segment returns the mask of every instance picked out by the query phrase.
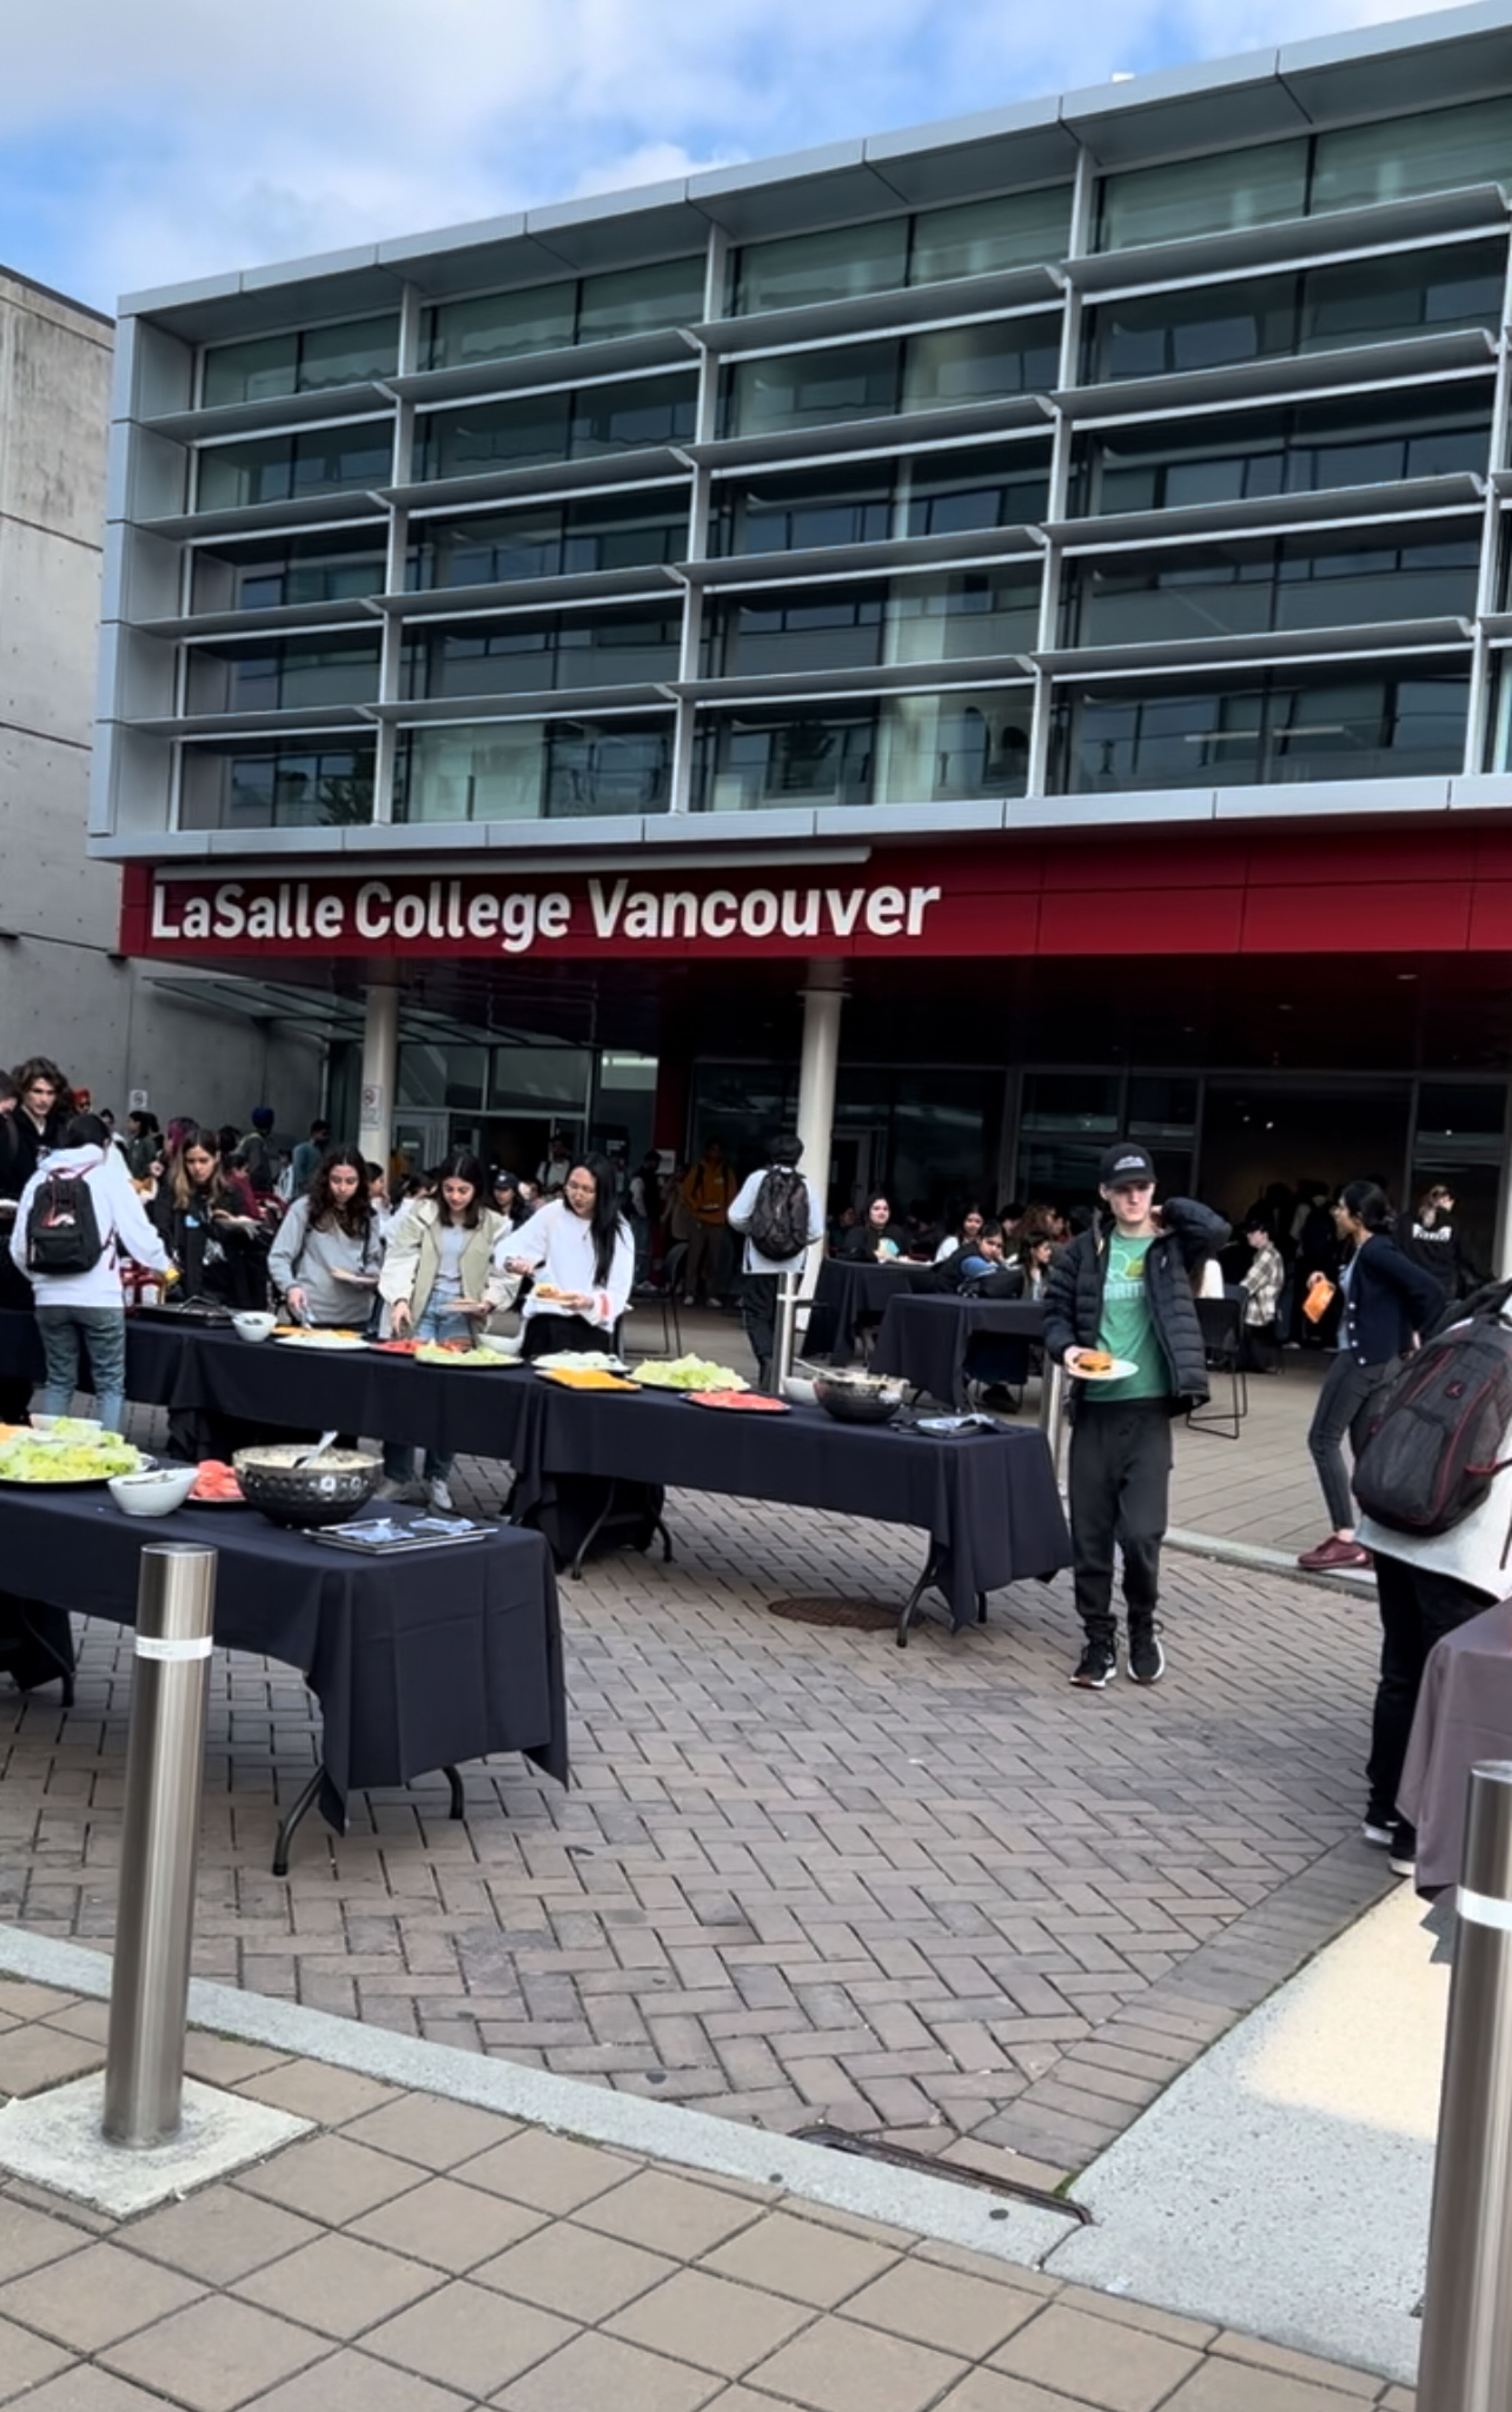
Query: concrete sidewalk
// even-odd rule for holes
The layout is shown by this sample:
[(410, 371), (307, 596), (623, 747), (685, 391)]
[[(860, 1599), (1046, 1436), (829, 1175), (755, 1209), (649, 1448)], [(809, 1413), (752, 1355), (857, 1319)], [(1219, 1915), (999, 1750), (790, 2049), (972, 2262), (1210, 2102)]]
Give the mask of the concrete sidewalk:
[[(191, 2037), (193, 2074), (312, 2120), (315, 2130), (267, 2159), (169, 2206), (116, 2223), (17, 2180), (0, 2181), (0, 2403), (42, 2412), (1343, 2412), (1368, 2404), (1407, 2412), (1412, 2394), (1379, 2378), (1297, 2355), (1227, 2330), (1056, 2281), (1038, 2269), (935, 2240), (886, 2213), (912, 2183), (858, 2167), (842, 2180), (872, 2190), (879, 2215), (860, 2216), (815, 2199), (797, 2162), (781, 2184), (687, 2167), (624, 2141), (609, 2146), (521, 2121), (489, 2103), (530, 2073), (279, 2006), (314, 2046), (329, 2039), (347, 2065), (224, 2032)], [(67, 1953), (73, 1989), (0, 1978), (0, 2082), (23, 2095), (80, 2075), (103, 2061), (104, 2004), (77, 1987), (94, 1956), (26, 1938), (30, 1949)], [(661, 2106), (640, 2105), (661, 2137), (713, 2126), (771, 2156), (775, 2142)], [(972, 2218), (1064, 2224), (930, 2181), (962, 2196)], [(776, 2140), (775, 2156), (811, 2155), (815, 2186), (830, 2189), (836, 2164), (817, 2148)], [(417, 2052), (449, 2080), (444, 2094), (405, 2081)], [(573, 2084), (588, 2132), (615, 2096)], [(241, 2026), (266, 2026), (272, 2005), (221, 2003)]]

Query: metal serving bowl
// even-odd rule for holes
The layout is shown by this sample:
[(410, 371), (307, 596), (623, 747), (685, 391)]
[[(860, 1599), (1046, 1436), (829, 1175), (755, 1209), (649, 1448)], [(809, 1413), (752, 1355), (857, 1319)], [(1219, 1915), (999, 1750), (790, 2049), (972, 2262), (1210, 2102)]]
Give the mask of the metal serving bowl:
[(863, 1375), (832, 1372), (815, 1375), (813, 1389), (815, 1401), (835, 1419), (856, 1423), (887, 1424), (896, 1417), (904, 1403), (905, 1386), (900, 1382)]
[(382, 1457), (367, 1451), (331, 1449), (319, 1457), (310, 1458), (307, 1444), (261, 1445), (234, 1453), (233, 1463), (244, 1498), (275, 1523), (292, 1526), (321, 1526), (343, 1522), (370, 1499), (382, 1475)]

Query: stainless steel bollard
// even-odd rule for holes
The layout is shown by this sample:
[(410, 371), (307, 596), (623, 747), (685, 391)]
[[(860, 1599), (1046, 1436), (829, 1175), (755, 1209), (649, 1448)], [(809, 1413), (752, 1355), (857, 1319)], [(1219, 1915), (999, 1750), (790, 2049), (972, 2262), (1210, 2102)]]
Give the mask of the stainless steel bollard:
[(782, 1395), (784, 1382), (791, 1374), (795, 1345), (797, 1313), (800, 1301), (800, 1275), (789, 1272), (779, 1275), (778, 1306), (775, 1339), (775, 1359), (772, 1371), (771, 1389), (778, 1397)]
[(143, 1547), (140, 1563), (117, 1924), (109, 2024), (102, 2131), (109, 2141), (140, 2149), (170, 2140), (181, 2123), (186, 2018), (217, 1552), (212, 1549), (160, 1543)]
[(1504, 2412), (1512, 2400), (1512, 1761), (1480, 1763), (1472, 1770), (1439, 2120), (1417, 2402), (1433, 2412)]

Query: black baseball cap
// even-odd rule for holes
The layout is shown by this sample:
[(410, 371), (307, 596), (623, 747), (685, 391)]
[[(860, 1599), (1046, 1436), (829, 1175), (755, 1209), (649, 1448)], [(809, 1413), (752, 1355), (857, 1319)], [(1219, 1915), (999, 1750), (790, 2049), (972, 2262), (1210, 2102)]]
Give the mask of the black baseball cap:
[(1120, 1141), (1106, 1150), (1099, 1163), (1098, 1175), (1099, 1185), (1111, 1188), (1144, 1182), (1153, 1183), (1156, 1178), (1155, 1167), (1149, 1151), (1136, 1141)]

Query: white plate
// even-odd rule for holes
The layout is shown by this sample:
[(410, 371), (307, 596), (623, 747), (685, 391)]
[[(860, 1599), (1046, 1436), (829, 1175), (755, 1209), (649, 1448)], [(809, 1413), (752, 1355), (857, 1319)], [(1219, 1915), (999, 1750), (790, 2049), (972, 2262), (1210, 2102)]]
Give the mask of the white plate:
[(1115, 1358), (1108, 1368), (1095, 1371), (1088, 1371), (1066, 1364), (1063, 1370), (1073, 1378), (1094, 1382), (1110, 1382), (1120, 1380), (1138, 1373), (1138, 1369), (1135, 1362)]
[(315, 1331), (308, 1334), (277, 1336), (276, 1344), (303, 1350), (307, 1353), (341, 1353), (364, 1350), (368, 1344), (360, 1334), (337, 1331), (322, 1332)]

